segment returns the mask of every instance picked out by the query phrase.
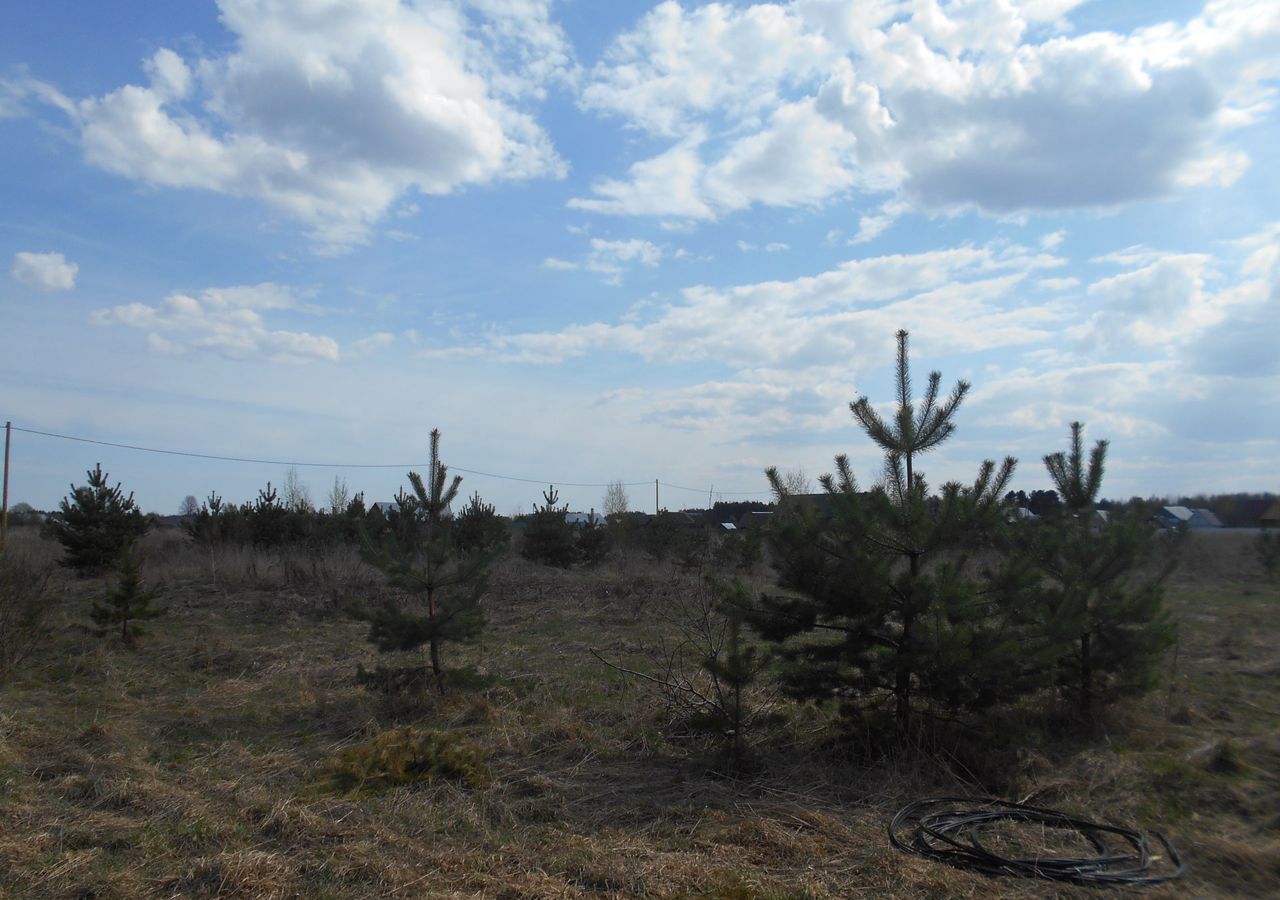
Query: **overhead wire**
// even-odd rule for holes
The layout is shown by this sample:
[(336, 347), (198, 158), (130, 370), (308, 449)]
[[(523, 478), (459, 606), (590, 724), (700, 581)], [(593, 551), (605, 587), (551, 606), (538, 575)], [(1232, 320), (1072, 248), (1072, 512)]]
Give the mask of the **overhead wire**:
[[(262, 465), (338, 469), (408, 469), (425, 466), (427, 462), (391, 463), (341, 463), (270, 459), (158, 448), (91, 438), (11, 425), (12, 431), (51, 438), (133, 451), (204, 460)], [(608, 487), (618, 482), (593, 483), (564, 481), (551, 478), (531, 478), (490, 472), (449, 464), (451, 470), (481, 477), (532, 484), (552, 484), (564, 487)], [(768, 491), (716, 491), (715, 494), (734, 495), (760, 495)], [(707, 494), (706, 489), (684, 487), (659, 481), (665, 487)], [(623, 487), (642, 487), (654, 484), (653, 480), (622, 482)]]
[[(770, 489), (765, 489), (754, 491), (730, 491), (714, 490), (714, 487), (710, 492), (715, 495), (736, 496), (744, 495), (756, 496), (770, 494)], [(709, 493), (708, 489), (704, 488), (695, 488), (658, 481), (661, 486), (673, 489), (703, 494)], [(645, 482), (646, 485), (651, 482)]]

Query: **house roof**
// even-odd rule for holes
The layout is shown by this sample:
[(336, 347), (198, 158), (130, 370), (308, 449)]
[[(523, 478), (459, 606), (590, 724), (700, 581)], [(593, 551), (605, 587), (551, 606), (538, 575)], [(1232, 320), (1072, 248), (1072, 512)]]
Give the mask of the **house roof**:
[(1275, 501), (1260, 517), (1260, 523), (1271, 523), (1280, 524), (1280, 501)]
[(834, 513), (831, 495), (825, 492), (788, 495), (787, 499), (796, 502), (799, 506), (811, 509), (825, 516), (831, 517)]
[(1224, 527), (1221, 521), (1212, 510), (1201, 508), (1193, 509), (1194, 518), (1193, 523), (1205, 525), (1212, 527)]

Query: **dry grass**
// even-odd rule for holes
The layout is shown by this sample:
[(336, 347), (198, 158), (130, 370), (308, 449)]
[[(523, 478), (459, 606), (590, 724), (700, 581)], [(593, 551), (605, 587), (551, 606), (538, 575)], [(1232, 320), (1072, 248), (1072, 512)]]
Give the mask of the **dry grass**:
[[(488, 685), (448, 695), (386, 700), (353, 685), (354, 667), (378, 662), (359, 625), (334, 610), (347, 597), (379, 590), (378, 579), (355, 559), (231, 551), (214, 560), (190, 545), (157, 534), (149, 538), (147, 578), (164, 578), (170, 611), (137, 653), (77, 628), (99, 583), (68, 580), (61, 624), (43, 657), (0, 689), (0, 897), (713, 897), (1085, 897), (1094, 892), (976, 876), (893, 852), (885, 836), (886, 822), (899, 805), (924, 794), (987, 790), (1170, 834), (1190, 861), (1189, 880), (1152, 896), (1267, 896), (1280, 881), (1280, 657), (1279, 594), (1228, 553), (1197, 555), (1172, 594), (1183, 629), (1164, 689), (1114, 710), (1094, 735), (1082, 736), (1046, 718), (1024, 727), (1032, 748), (955, 746), (953, 751), (858, 763), (833, 736), (821, 715), (799, 714), (760, 748), (760, 773), (751, 780), (727, 780), (709, 771), (709, 748), (679, 732), (648, 690), (593, 661), (589, 647), (635, 662), (656, 636), (657, 614), (695, 584), (676, 570), (628, 561), (623, 569), (565, 573), (506, 559), (495, 574), (487, 609), (491, 624), (481, 644), (448, 651), (448, 662), (476, 666)], [(463, 734), (484, 756), (492, 779), (479, 788), (434, 781), (354, 799), (316, 790), (327, 759), (390, 728), (409, 724)], [(19, 537), (35, 554), (56, 554), (29, 535)]]

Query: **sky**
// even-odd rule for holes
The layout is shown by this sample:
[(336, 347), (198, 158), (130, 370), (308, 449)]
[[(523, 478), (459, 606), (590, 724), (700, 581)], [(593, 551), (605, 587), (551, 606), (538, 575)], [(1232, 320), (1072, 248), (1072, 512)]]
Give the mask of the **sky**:
[[(984, 458), (1018, 457), (1015, 489), (1049, 488), (1041, 457), (1066, 447), (1072, 420), (1111, 444), (1103, 496), (1280, 490), (1280, 11), (1274, 0), (953, 0), (821, 0), (752, 4), (552, 0), (192, 0), (184, 3), (47, 1), (8, 5), (0, 15), (0, 418), (14, 423), (9, 500), (51, 509), (98, 461), (146, 510), (173, 513), (187, 494), (245, 501), (293, 464), (320, 504), (338, 477), (369, 500), (389, 499), (426, 457), (430, 429), (442, 430), (442, 459), (500, 512), (530, 511), (550, 480), (573, 509), (600, 508), (606, 482), (624, 480), (634, 509), (675, 508), (767, 496), (766, 466), (818, 476), (845, 452), (863, 485), (879, 478), (880, 456), (848, 412), (857, 396), (892, 405), (895, 332), (907, 329), (917, 392), (931, 370), (973, 383), (951, 439), (919, 464), (930, 484), (972, 480)], [(256, 462), (158, 454), (50, 437), (35, 432)]]

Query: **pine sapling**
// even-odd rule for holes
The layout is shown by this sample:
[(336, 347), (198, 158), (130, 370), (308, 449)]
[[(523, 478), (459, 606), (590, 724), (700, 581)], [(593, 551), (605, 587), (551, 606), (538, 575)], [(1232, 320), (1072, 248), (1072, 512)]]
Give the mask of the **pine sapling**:
[(1064, 503), (1065, 513), (1058, 521), (1029, 530), (1029, 539), (1046, 582), (1037, 607), (1046, 641), (1059, 647), (1058, 680), (1076, 696), (1078, 712), (1087, 719), (1104, 688), (1112, 692), (1138, 692), (1150, 687), (1156, 663), (1175, 639), (1175, 628), (1163, 604), (1163, 586), (1173, 564), (1153, 565), (1157, 550), (1155, 528), (1139, 514), (1104, 522), (1095, 515), (1095, 505), (1103, 476), (1108, 443), (1098, 440), (1085, 462), (1081, 422), (1072, 423), (1070, 450), (1047, 455), (1043, 461)]
[(95, 601), (89, 615), (98, 627), (99, 636), (104, 636), (119, 627), (121, 641), (127, 645), (134, 646), (138, 638), (146, 633), (140, 622), (154, 619), (164, 614), (165, 610), (151, 605), (162, 594), (159, 588), (145, 589), (141, 576), (141, 568), (134, 555), (129, 554), (122, 560), (116, 584), (107, 590), (104, 602)]
[(119, 483), (111, 488), (108, 477), (99, 464), (87, 472), (88, 484), (79, 487), (72, 485), (72, 493), (61, 502), (60, 510), (47, 522), (46, 531), (61, 543), (66, 552), (62, 563), (83, 575), (94, 575), (113, 570), (152, 523), (138, 508), (131, 493), (126, 496)]
[[(402, 594), (418, 598), (420, 608), (406, 608), (394, 595), (386, 597), (377, 609), (355, 608), (352, 613), (370, 623), (369, 639), (383, 652), (413, 650), (426, 645), (431, 673), (439, 690), (444, 690), (441, 648), (446, 642), (471, 640), (478, 636), (485, 622), (479, 603), (488, 583), (485, 572), (494, 556), (476, 553), (464, 558), (458, 553), (445, 515), (456, 496), (462, 479), (456, 475), (450, 481), (439, 455), (440, 431), (431, 431), (429, 476), (425, 481), (416, 471), (407, 473), (413, 493), (398, 496), (400, 509), (378, 537), (365, 539), (364, 555), (367, 561), (384, 572), (390, 586)], [(370, 680), (385, 679), (386, 673), (375, 673)]]
[(896, 410), (883, 417), (864, 395), (850, 404), (852, 415), (884, 455), (882, 480), (869, 491), (860, 489), (846, 455), (835, 457), (836, 473), (821, 476), (829, 515), (792, 502), (788, 480), (773, 467), (766, 472), (783, 513), (773, 516), (770, 538), (782, 592), (763, 596), (748, 621), (764, 638), (778, 643), (784, 687), (797, 698), (839, 702), (848, 717), (860, 718), (869, 710), (890, 705), (897, 735), (906, 737), (916, 714), (983, 708), (1016, 690), (1003, 665), (1017, 650), (1006, 632), (1002, 607), (1018, 583), (1003, 572), (974, 571), (973, 559), (1000, 527), (1000, 505), (1016, 461), (984, 462), (972, 486), (951, 482), (931, 498), (917, 459), (942, 444), (955, 430), (954, 418), (970, 387), (960, 380), (948, 395), (941, 394), (941, 374), (932, 372), (922, 400), (913, 398), (906, 331), (897, 333)]

